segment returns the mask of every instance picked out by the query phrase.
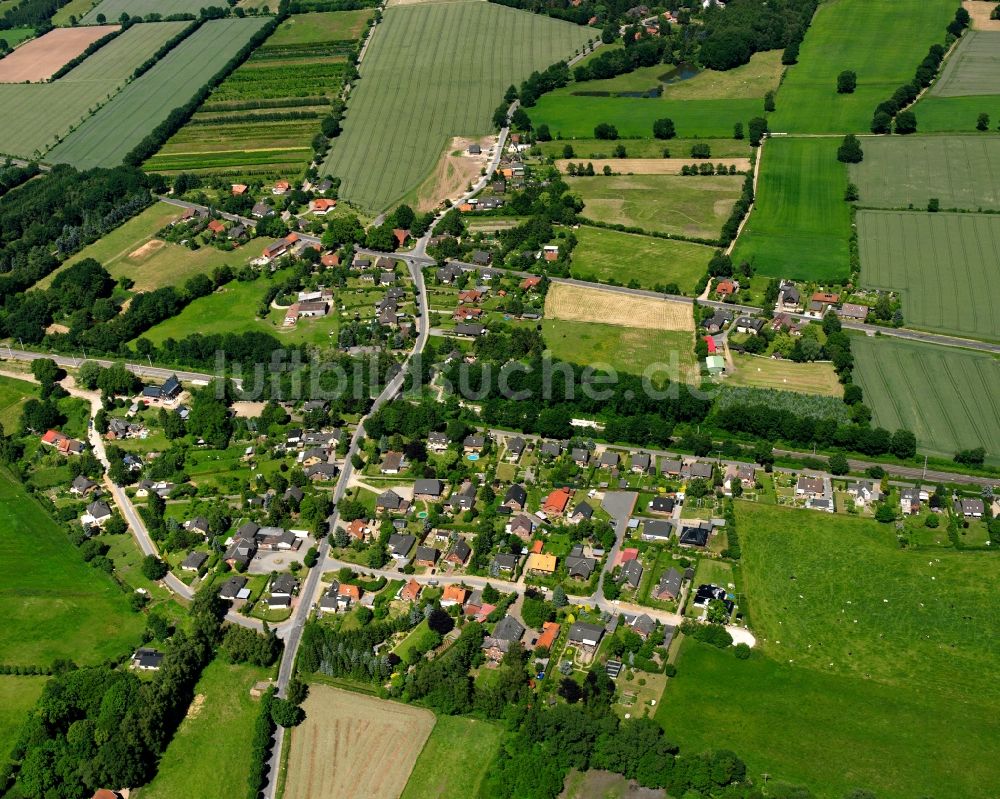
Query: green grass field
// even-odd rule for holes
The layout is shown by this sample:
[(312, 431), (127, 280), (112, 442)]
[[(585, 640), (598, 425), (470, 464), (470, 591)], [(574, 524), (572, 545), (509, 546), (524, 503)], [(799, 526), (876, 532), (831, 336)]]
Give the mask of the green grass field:
[(734, 354), (735, 373), (727, 376), (725, 384), (735, 386), (750, 386), (838, 397), (843, 396), (843, 388), (831, 363), (827, 362), (798, 363), (788, 360), (777, 360), (767, 357)]
[(373, 13), (373, 9), (360, 9), (348, 11), (324, 12), (292, 15), (282, 22), (265, 44), (263, 48), (293, 45), (312, 44), (323, 44), (334, 41), (355, 40), (361, 35)]
[(10, 111), (0, 129), (0, 152), (26, 156), (44, 152), (90, 115), (91, 111), (114, 96), (137, 67), (156, 52), (159, 47), (190, 23), (170, 22), (136, 25), (117, 37), (63, 77), (51, 83), (23, 84), (0, 84), (0, 103)]
[[(915, 69), (931, 45), (944, 42), (946, 26), (953, 17), (957, 5), (954, 0), (831, 0), (820, 5), (805, 36), (797, 64), (789, 68), (776, 99), (777, 111), (770, 117), (770, 130), (780, 132), (821, 133), (868, 132), (875, 106), (892, 95), (898, 86), (911, 80)], [(837, 94), (836, 75), (847, 69), (857, 72), (858, 84), (854, 94)]]
[(16, 742), (22, 725), (40, 695), (45, 684), (49, 678), (42, 676), (6, 676), (0, 676), (0, 763), (6, 763), (8, 756)]
[(559, 159), (564, 158), (564, 148), (568, 145), (573, 148), (573, 159), (592, 159), (613, 157), (613, 151), (618, 144), (626, 148), (627, 158), (663, 158), (664, 149), (668, 150), (673, 157), (686, 158), (690, 155), (692, 145), (699, 143), (709, 143), (712, 158), (750, 158), (751, 148), (747, 140), (721, 139), (702, 140), (696, 139), (674, 139), (666, 141), (649, 138), (612, 141), (589, 138), (566, 141), (557, 140), (536, 143), (544, 155)]
[(895, 339), (858, 337), (852, 340), (852, 351), (855, 357), (855, 380), (863, 389), (866, 404), (873, 409), (875, 423), (888, 429), (907, 428), (916, 434), (921, 451), (950, 458), (959, 450), (981, 446), (986, 449), (989, 463), (1000, 463), (1000, 365), (996, 358), (988, 354)]
[(478, 795), (480, 785), (500, 745), (502, 733), (501, 728), (489, 723), (469, 718), (438, 716), (435, 725), (414, 766), (400, 799), (424, 799), (429, 796), (438, 799), (465, 799)]
[(6, 473), (0, 472), (0, 529), (5, 533), (0, 539), (0, 595), (4, 608), (4, 622), (0, 627), (0, 663), (49, 665), (56, 658), (71, 658), (79, 664), (95, 663), (124, 653), (138, 643), (143, 622), (141, 617), (129, 611), (126, 594), (105, 574), (86, 564), (61, 528)]
[(28, 27), (22, 28), (14, 28), (3, 31), (3, 38), (7, 40), (9, 46), (13, 48), (22, 42), (34, 36), (35, 29)]
[(174, 799), (185, 796), (197, 796), (203, 799), (227, 799), (233, 795), (234, 786), (245, 787), (249, 773), (251, 758), (250, 746), (256, 717), (259, 711), (259, 701), (251, 698), (248, 692), (254, 683), (267, 677), (267, 670), (244, 665), (231, 665), (218, 658), (206, 667), (195, 689), (196, 699), (160, 761), (156, 777), (141, 792), (142, 799)]
[(944, 97), (1000, 94), (1000, 31), (969, 31), (965, 35), (942, 69), (939, 77), (929, 91), (929, 95)]
[(635, 279), (642, 288), (652, 289), (657, 284), (676, 283), (682, 292), (691, 292), (705, 272), (714, 250), (704, 245), (582, 226), (574, 232), (578, 243), (572, 254), (571, 274), (578, 279), (608, 283), (612, 278), (625, 286)]
[(733, 262), (750, 261), (759, 274), (783, 278), (830, 281), (847, 277), (849, 273), (850, 210), (843, 197), (847, 182), (846, 168), (836, 158), (837, 140), (817, 139), (770, 139), (763, 148), (755, 205), (733, 252)]
[(567, 178), (571, 191), (581, 197), (585, 203), (584, 216), (602, 222), (642, 228), (649, 231), (711, 239), (717, 238), (741, 192), (743, 176), (729, 176), (621, 175)]
[[(672, 100), (652, 98), (570, 96), (552, 93), (543, 96), (535, 107), (526, 109), (534, 125), (547, 124), (553, 137), (589, 139), (593, 137), (595, 127), (602, 122), (614, 124), (621, 138), (643, 138), (651, 136), (653, 123), (657, 119), (666, 117), (674, 120), (678, 137), (695, 138), (732, 138), (734, 124), (741, 121), (745, 127), (748, 120), (763, 113), (760, 99), (710, 99)], [(671, 146), (671, 141), (664, 141), (663, 146)]]
[(103, 14), (108, 21), (117, 21), (123, 12), (131, 16), (144, 16), (150, 13), (157, 13), (167, 16), (171, 14), (191, 13), (197, 15), (199, 11), (204, 5), (198, 0), (141, 0), (102, 0), (80, 20), (84, 24), (96, 24), (98, 14)]
[(799, 666), (793, 656), (780, 662), (760, 654), (741, 662), (730, 653), (688, 639), (682, 645), (676, 678), (669, 681), (656, 714), (670, 739), (687, 751), (703, 751), (723, 745), (737, 753), (759, 785), (766, 773), (772, 788), (779, 781), (806, 785), (821, 799), (841, 799), (858, 786), (874, 791), (880, 799), (911, 799), (930, 795), (942, 799), (989, 795), (995, 774), (989, 747), (1000, 732), (995, 705), (947, 701), (916, 691)]
[(65, 4), (52, 16), (52, 23), (56, 26), (66, 26), (70, 25), (70, 16), (74, 17), (79, 20), (101, 0), (70, 0)]
[(58, 163), (69, 163), (81, 169), (114, 166), (175, 108), (184, 104), (203, 83), (222, 68), (266, 22), (266, 18), (233, 18), (207, 22), (137, 80), (128, 85), (49, 153), (48, 160)]
[(857, 214), (857, 222), (862, 284), (867, 287), (896, 290), (901, 293), (905, 321), (909, 326), (962, 336), (1000, 340), (1000, 298), (995, 291), (983, 290), (995, 280), (997, 265), (1000, 261), (1000, 218), (996, 215), (862, 211)]
[(21, 408), (24, 403), (28, 399), (37, 395), (37, 386), (26, 380), (17, 380), (5, 377), (0, 377), (0, 422), (3, 426), (5, 433), (9, 435), (16, 432), (20, 423)]
[(657, 381), (664, 377), (690, 383), (698, 383), (698, 370), (693, 351), (693, 333), (682, 331), (668, 331), (632, 328), (600, 323), (547, 319), (543, 323), (543, 338), (553, 358), (581, 365), (606, 364), (621, 373), (640, 374), (652, 364), (667, 365), (650, 377)]
[(591, 29), (479, 1), (388, 7), (360, 70), (362, 77), (352, 92), (343, 132), (334, 142), (323, 172), (343, 178), (340, 195), (366, 210), (380, 210), (391, 205), (419, 185), (432, 172), (450, 136), (489, 134), (491, 115), (507, 87), (562, 58), (568, 58), (595, 33)]
[(926, 96), (917, 103), (913, 109), (918, 121), (918, 129), (920, 133), (962, 132), (983, 135), (977, 131), (979, 113), (986, 113), (990, 116), (992, 130), (997, 130), (997, 124), (1000, 120), (1000, 94), (989, 96), (945, 97)]
[(941, 209), (978, 210), (1000, 210), (1000, 184), (992, 173), (993, 165), (1000, 161), (1000, 136), (963, 136), (875, 137), (863, 139), (864, 159), (862, 163), (849, 165), (850, 180), (859, 187), (860, 204), (865, 207), (904, 209), (911, 205), (918, 210), (924, 210), (930, 198), (938, 198)]

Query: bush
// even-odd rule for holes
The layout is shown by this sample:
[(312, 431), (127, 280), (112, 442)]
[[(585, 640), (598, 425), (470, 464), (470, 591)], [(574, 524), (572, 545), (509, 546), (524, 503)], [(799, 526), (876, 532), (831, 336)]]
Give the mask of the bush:
[(734, 653), (738, 660), (748, 660), (751, 654), (751, 649), (749, 645), (745, 643), (739, 643), (734, 648)]
[(148, 579), (154, 581), (160, 580), (166, 575), (169, 570), (166, 563), (153, 555), (147, 555), (144, 559), (141, 566), (142, 574)]
[(618, 132), (616, 127), (608, 123), (599, 123), (594, 130), (594, 136), (596, 139), (609, 140), (616, 140), (618, 137)]
[(845, 70), (838, 75), (837, 82), (837, 92), (840, 94), (850, 94), (855, 91), (857, 83), (857, 76), (855, 72), (850, 70)]
[(305, 717), (304, 711), (297, 705), (285, 699), (275, 697), (271, 703), (271, 717), (275, 723), (285, 728), (294, 727), (301, 723)]
[(675, 125), (672, 119), (668, 118), (654, 120), (653, 127), (653, 133), (655, 138), (664, 140), (671, 139), (676, 137), (676, 132)]
[(677, 673), (677, 668), (675, 664), (671, 663), (667, 663), (664, 667), (664, 674), (668, 677), (675, 677)]

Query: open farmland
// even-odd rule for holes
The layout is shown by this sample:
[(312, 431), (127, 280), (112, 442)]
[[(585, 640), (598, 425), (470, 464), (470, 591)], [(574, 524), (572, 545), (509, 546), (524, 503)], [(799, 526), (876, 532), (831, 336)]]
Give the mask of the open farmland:
[(736, 372), (727, 374), (725, 384), (735, 386), (747, 386), (837, 397), (843, 396), (843, 388), (831, 363), (827, 362), (815, 362), (799, 363), (788, 360), (778, 360), (767, 357), (733, 354)]
[[(569, 139), (593, 137), (595, 127), (601, 123), (613, 123), (622, 139), (651, 137), (654, 120), (666, 117), (674, 120), (678, 137), (701, 138), (732, 138), (734, 123), (741, 122), (745, 126), (749, 119), (762, 115), (762, 105), (759, 99), (669, 100), (656, 98), (559, 96), (552, 92), (542, 96), (534, 107), (526, 109), (534, 126), (547, 123), (553, 136)], [(670, 141), (664, 141), (661, 146), (669, 147), (674, 151)], [(615, 145), (609, 141), (608, 149)]]
[(93, 54), (63, 77), (51, 83), (39, 84), (0, 84), (0, 104), (9, 111), (0, 127), (0, 152), (28, 157), (43, 153), (53, 146), (75, 126), (80, 125), (97, 107), (111, 99), (125, 83), (137, 67), (150, 57), (165, 43), (190, 23), (182, 22), (163, 22), (135, 25)]
[(79, 28), (57, 28), (15, 50), (0, 61), (0, 83), (34, 82), (47, 80), (65, 64), (85, 51), (88, 46), (108, 34), (118, 29), (119, 25), (107, 25)]
[(943, 97), (1000, 94), (1000, 31), (970, 31), (963, 38), (942, 68), (939, 78), (929, 90), (929, 95)]
[(468, 2), (388, 7), (361, 68), (361, 79), (352, 91), (343, 133), (334, 141), (323, 171), (342, 179), (340, 195), (366, 210), (383, 210), (417, 187), (433, 170), (447, 141), (454, 136), (480, 136), (491, 132), (490, 118), (507, 87), (560, 59), (570, 57), (594, 32), (576, 25), (488, 3)]
[(917, 118), (919, 133), (944, 133), (949, 132), (978, 133), (977, 126), (979, 113), (987, 113), (992, 121), (994, 129), (1000, 117), (1000, 94), (987, 96), (949, 97), (926, 96), (915, 105), (913, 110)]
[(435, 723), (434, 715), (426, 710), (313, 683), (304, 706), (306, 720), (292, 731), (284, 798), (289, 799), (305, 799), (316, 796), (333, 797), (355, 795), (373, 799), (397, 799), (403, 790), (415, 763)]
[(106, 574), (86, 564), (61, 527), (5, 472), (0, 472), (0, 527), (5, 533), (0, 539), (0, 596), (4, 609), (4, 621), (0, 628), (0, 664), (49, 665), (56, 658), (70, 658), (81, 664), (92, 664), (121, 655), (138, 643), (144, 620), (129, 610), (127, 594)]
[(466, 799), (479, 795), (479, 787), (500, 745), (502, 734), (501, 727), (475, 719), (450, 716), (439, 716), (429, 737), (414, 766), (401, 799)]
[(733, 252), (733, 262), (750, 261), (759, 274), (773, 277), (812, 280), (837, 280), (849, 275), (850, 209), (843, 199), (848, 172), (836, 158), (837, 140), (815, 138), (811, 139), (769, 139), (763, 148), (755, 205)]
[(546, 318), (542, 323), (544, 341), (553, 358), (584, 366), (609, 366), (620, 373), (641, 374), (651, 365), (657, 367), (650, 375), (651, 380), (660, 382), (664, 377), (676, 382), (700, 383), (700, 370), (694, 356), (694, 336), (692, 332), (679, 330), (659, 330), (604, 323), (573, 321)]
[[(868, 131), (876, 104), (890, 97), (898, 86), (912, 80), (915, 69), (931, 45), (944, 42), (946, 27), (953, 17), (957, 4), (954, 0), (835, 0), (820, 4), (801, 46), (798, 63), (789, 68), (777, 96), (777, 110), (770, 118), (770, 130), (782, 132), (839, 133)], [(859, 79), (854, 94), (838, 94), (836, 90), (837, 75), (844, 70), (855, 70)]]
[[(716, 239), (740, 194), (744, 178), (740, 176), (687, 176), (651, 174), (568, 178), (570, 190), (585, 202), (584, 216), (600, 222), (640, 228), (644, 230), (707, 239)], [(594, 163), (596, 171), (602, 168)]]
[(49, 160), (60, 163), (69, 163), (81, 169), (114, 166), (176, 108), (186, 103), (206, 81), (224, 67), (269, 19), (265, 18), (234, 18), (206, 22), (139, 79), (129, 84), (117, 95), (50, 152)]
[[(713, 249), (704, 245), (582, 226), (575, 231), (578, 244), (572, 254), (571, 272), (574, 278), (587, 281), (606, 282), (614, 280), (624, 285), (636, 281), (641, 288), (652, 289), (674, 283), (681, 293), (690, 293), (705, 274)], [(591, 215), (589, 204), (584, 215)]]
[(888, 208), (906, 208), (910, 205), (917, 209), (925, 209), (930, 198), (937, 198), (942, 209), (978, 210), (983, 209), (1000, 210), (1000, 172), (996, 169), (1000, 161), (1000, 136), (935, 136), (931, 137), (871, 137), (863, 140), (864, 162), (849, 166), (850, 179), (859, 187), (860, 203), (865, 207)]
[(165, 16), (184, 13), (197, 15), (200, 9), (206, 6), (203, 0), (102, 0), (81, 19), (81, 24), (90, 25), (98, 23), (98, 16), (102, 15), (106, 20), (118, 20), (123, 12), (132, 17), (136, 16), (143, 17), (153, 12)]
[(948, 458), (961, 449), (980, 447), (986, 448), (988, 462), (1000, 464), (1000, 362), (993, 355), (891, 338), (858, 338), (852, 340), (852, 350), (855, 357), (854, 379), (863, 389), (866, 404), (873, 410), (875, 423), (888, 429), (907, 428), (915, 433), (921, 450)]
[(992, 586), (1000, 576), (997, 559), (942, 550), (933, 553), (900, 550), (892, 527), (862, 519), (738, 502), (736, 518), (741, 530), (743, 580), (758, 645), (749, 662), (692, 642), (684, 642), (677, 681), (671, 681), (657, 716), (671, 738), (698, 748), (721, 737), (747, 760), (752, 771), (807, 784), (823, 799), (837, 799), (860, 785), (887, 799), (911, 799), (915, 796), (966, 797), (992, 794), (996, 770), (987, 752), (1000, 731), (997, 719), (1000, 695), (991, 676), (1000, 657), (992, 632), (1000, 606)]
[(909, 326), (962, 336), (1000, 340), (1000, 294), (988, 287), (995, 284), (1000, 255), (1000, 217), (993, 215), (862, 211), (856, 215), (861, 263), (861, 282), (865, 287), (894, 290), (901, 293), (904, 317)]
[[(156, 778), (142, 790), (143, 799), (175, 799), (182, 796), (196, 796), (200, 799), (230, 799), (234, 785), (243, 785), (247, 782), (254, 725), (260, 703), (250, 697), (249, 692), (254, 683), (266, 677), (266, 670), (246, 665), (231, 665), (218, 658), (205, 668), (195, 688), (195, 698), (186, 717), (168, 746), (158, 766)], [(212, 752), (210, 759), (203, 756), (205, 752)]]
[(546, 318), (570, 321), (599, 323), (651, 330), (674, 331), (694, 331), (694, 326), (692, 305), (688, 303), (635, 295), (610, 289), (599, 289), (586, 286), (557, 283), (551, 286), (546, 296), (544, 314)]
[(294, 15), (285, 20), (261, 46), (217, 88), (187, 124), (145, 165), (148, 169), (169, 174), (188, 172), (203, 174), (224, 174), (232, 179), (264, 176), (270, 178), (299, 176), (312, 157), (311, 141), (319, 131), (321, 119), (330, 113), (330, 101), (340, 93), (361, 34), (372, 14), (369, 10)]

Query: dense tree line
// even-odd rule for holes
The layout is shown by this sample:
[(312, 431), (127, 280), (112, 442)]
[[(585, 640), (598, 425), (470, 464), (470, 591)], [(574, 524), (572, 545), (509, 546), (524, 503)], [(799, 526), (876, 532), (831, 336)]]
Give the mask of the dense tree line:
[(305, 673), (320, 673), (374, 683), (383, 683), (391, 676), (393, 664), (388, 654), (374, 654), (375, 647), (385, 641), (395, 633), (408, 630), (418, 621), (407, 615), (391, 619), (369, 622), (357, 630), (345, 631), (313, 621), (308, 622), (303, 631), (298, 657), (298, 668)]
[(67, 671), (48, 682), (34, 710), (22, 729), (12, 757), (17, 766), (16, 789), (20, 795), (34, 799), (76, 799), (108, 785), (137, 787), (146, 784), (155, 773), (157, 763), (186, 712), (203, 668), (211, 659), (226, 606), (211, 588), (198, 593), (192, 604), (190, 632), (176, 630), (166, 649), (161, 668), (149, 681), (141, 680), (132, 672), (107, 665)]
[(12, 162), (8, 161), (6, 165), (0, 168), (0, 198), (9, 191), (21, 185), (29, 180), (39, 174), (40, 170), (37, 162), (32, 162), (24, 166), (16, 166)]
[(68, 61), (49, 77), (49, 82), (55, 81), (67, 74), (82, 63), (86, 58), (95, 53), (127, 30), (133, 24), (131, 20), (128, 23), (124, 24), (90, 44), (84, 51), (74, 58)]
[(205, 20), (204, 17), (199, 17), (176, 34), (158, 48), (158, 50), (137, 67), (133, 72), (131, 78), (133, 81), (142, 76), (172, 50), (196, 31), (202, 24)]
[(727, 70), (748, 63), (753, 53), (784, 48), (801, 41), (818, 4), (816, 0), (733, 0), (724, 6), (709, 6), (704, 15), (704, 38), (699, 49), (699, 60), (704, 67), (717, 70)]
[(128, 167), (80, 172), (66, 165), (57, 165), (51, 172), (0, 198), (0, 302), (32, 285), (60, 265), (59, 255), (65, 257), (110, 231), (152, 202), (150, 190), (159, 186), (160, 180)]
[(590, 59), (587, 63), (576, 66), (573, 71), (574, 80), (579, 83), (589, 80), (610, 78), (644, 67), (654, 66), (662, 61), (665, 54), (668, 53), (667, 40), (658, 37), (627, 41), (623, 49), (604, 52)]
[(36, 29), (36, 35), (40, 35), (52, 29), (51, 18), (60, 7), (69, 0), (22, 0), (6, 11), (0, 18), (0, 30), (9, 30), (24, 27), (30, 27)]

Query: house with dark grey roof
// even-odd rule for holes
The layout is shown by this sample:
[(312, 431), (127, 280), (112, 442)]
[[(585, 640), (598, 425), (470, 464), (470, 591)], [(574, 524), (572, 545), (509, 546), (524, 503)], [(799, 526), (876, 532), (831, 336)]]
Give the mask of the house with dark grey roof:
[(632, 630), (638, 634), (641, 638), (645, 639), (656, 630), (656, 621), (647, 614), (643, 613), (630, 619), (628, 623)]
[(606, 468), (613, 469), (618, 467), (620, 459), (620, 457), (618, 453), (611, 450), (605, 450), (600, 457), (599, 464), (601, 468)]
[(99, 487), (96, 483), (83, 475), (78, 475), (72, 482), (70, 488), (71, 493), (80, 496), (85, 496)]
[(209, 555), (203, 552), (193, 551), (180, 563), (180, 568), (185, 571), (198, 572), (208, 559)]
[(388, 540), (387, 547), (392, 557), (397, 560), (404, 560), (412, 549), (416, 540), (414, 536), (406, 534), (392, 534)]
[(546, 441), (542, 443), (540, 450), (541, 455), (554, 458), (560, 456), (563, 451), (563, 447), (559, 442), (553, 441)]
[(527, 503), (527, 492), (525, 488), (518, 484), (513, 484), (507, 490), (504, 497), (503, 505), (514, 511), (522, 511), (525, 507)]
[(737, 333), (757, 335), (762, 331), (766, 324), (765, 320), (746, 316), (740, 316), (735, 321), (735, 326)]
[(466, 452), (479, 452), (485, 447), (485, 437), (480, 434), (469, 434), (463, 441), (463, 447)]
[(682, 546), (702, 548), (706, 547), (710, 535), (713, 528), (711, 522), (703, 520), (692, 525), (685, 521), (679, 537), (679, 542)]
[(519, 560), (519, 556), (509, 553), (501, 553), (496, 555), (493, 559), (490, 572), (497, 573), (503, 572), (508, 573), (515, 571)]
[(459, 566), (465, 565), (472, 553), (472, 549), (464, 538), (459, 537), (445, 557), (446, 561)]
[(683, 471), (683, 462), (678, 459), (661, 459), (660, 464), (661, 473), (671, 477), (677, 477), (681, 475)]
[(565, 565), (570, 578), (584, 580), (589, 580), (597, 566), (597, 559), (583, 555), (583, 547), (581, 545), (574, 546), (565, 560)]
[(436, 500), (440, 497), (444, 489), (444, 485), (442, 481), (437, 479), (417, 479), (414, 484), (414, 499)]
[(290, 597), (297, 593), (299, 588), (299, 580), (292, 575), (287, 573), (283, 573), (278, 575), (271, 581), (270, 592), (272, 596), (279, 597)]
[(380, 510), (397, 511), (404, 511), (408, 506), (408, 502), (391, 489), (388, 489), (377, 497), (376, 502), (376, 509)]
[(457, 323), (454, 328), (454, 333), (457, 335), (471, 337), (475, 338), (483, 335), (486, 333), (486, 329), (483, 325), (475, 323)]
[(414, 559), (415, 565), (430, 566), (432, 567), (436, 564), (439, 553), (436, 548), (422, 545), (417, 547)]
[(470, 510), (475, 507), (476, 497), (476, 488), (472, 483), (467, 481), (461, 488), (450, 497), (450, 504), (454, 512)]
[(525, 628), (517, 619), (508, 614), (496, 624), (492, 633), (492, 637), (502, 640), (513, 642), (519, 641), (524, 634)]
[(431, 431), (428, 435), (427, 446), (428, 450), (436, 452), (443, 452), (449, 447), (449, 439), (444, 433)]
[(622, 577), (629, 586), (633, 588), (638, 588), (643, 572), (643, 567), (637, 558), (629, 561), (622, 567)]
[(593, 648), (599, 644), (604, 632), (604, 628), (600, 625), (578, 622), (571, 625), (568, 637), (569, 643), (579, 646), (583, 646)]
[(227, 580), (221, 587), (219, 593), (220, 598), (231, 601), (239, 598), (242, 591), (244, 591), (247, 583), (247, 578), (241, 575), (234, 575)]
[(631, 471), (634, 473), (644, 473), (649, 470), (651, 463), (651, 455), (644, 453), (632, 454), (631, 461)]
[(713, 473), (713, 466), (710, 462), (696, 461), (689, 466), (689, 476), (693, 479), (712, 479)]
[(165, 654), (155, 649), (147, 647), (139, 647), (132, 656), (131, 664), (132, 668), (145, 671), (155, 671), (160, 669)]
[(649, 502), (648, 509), (650, 513), (668, 515), (673, 513), (675, 505), (675, 500), (671, 497), (656, 496)]
[(651, 592), (652, 598), (662, 601), (671, 601), (676, 600), (679, 596), (681, 591), (683, 580), (683, 575), (676, 569), (672, 567), (662, 574), (657, 584)]
[(577, 524), (582, 521), (592, 519), (594, 514), (594, 509), (587, 501), (582, 501), (576, 505), (569, 518), (569, 521), (574, 524)]
[(673, 525), (671, 521), (666, 520), (648, 519), (643, 522), (643, 527), (641, 536), (642, 540), (663, 543), (669, 541), (673, 533)]
[(515, 462), (520, 458), (526, 448), (526, 443), (524, 439), (519, 436), (507, 439), (506, 444), (508, 455), (508, 460)]
[(506, 532), (512, 534), (516, 535), (526, 541), (531, 537), (536, 527), (536, 522), (529, 516), (523, 513), (514, 517), (506, 526)]
[(572, 449), (571, 454), (572, 459), (576, 465), (583, 467), (587, 466), (590, 460), (590, 452), (587, 448), (578, 447)]
[(974, 498), (963, 498), (955, 501), (955, 513), (967, 518), (974, 518), (978, 519), (983, 517), (985, 509), (983, 500)]

